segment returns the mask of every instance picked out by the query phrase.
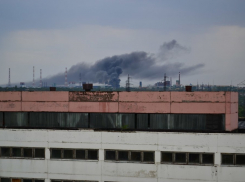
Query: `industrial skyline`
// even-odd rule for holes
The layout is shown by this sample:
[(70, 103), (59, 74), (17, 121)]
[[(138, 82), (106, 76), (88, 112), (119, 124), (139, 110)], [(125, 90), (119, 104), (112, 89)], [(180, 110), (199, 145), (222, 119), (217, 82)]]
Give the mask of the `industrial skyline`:
[[(243, 9), (245, 2), (237, 0), (232, 1), (224, 0), (198, 2), (194, 0), (180, 1), (160, 1), (156, 0), (150, 1), (116, 1), (106, 0), (102, 2), (93, 1), (85, 2), (75, 0), (71, 2), (62, 1), (34, 1), (26, 0), (17, 2), (10, 0), (2, 0), (0, 4), (0, 11), (4, 14), (0, 18), (0, 53), (1, 57), (0, 78), (0, 85), (8, 86), (9, 68), (11, 69), (11, 84), (23, 82), (33, 82), (32, 71), (34, 65), (36, 70), (42, 69), (42, 80), (46, 79), (61, 73), (64, 80), (64, 68), (67, 67), (68, 81), (74, 82), (69, 72), (77, 65), (85, 64), (87, 68), (92, 68), (97, 62), (116, 56), (123, 56), (142, 51), (150, 58), (152, 54), (162, 59), (155, 58), (156, 65), (165, 64), (171, 65), (176, 64), (187, 67), (198, 65), (204, 65), (186, 73), (176, 68), (175, 75), (171, 75), (174, 82), (178, 79), (178, 71), (182, 72), (182, 84), (187, 84), (199, 82), (223, 85), (236, 85), (245, 79), (244, 67), (245, 53), (245, 22), (243, 18), (245, 14)], [(147, 72), (149, 76), (144, 78), (140, 77), (133, 72), (123, 71), (119, 78), (114, 73), (114, 79), (121, 79), (121, 86), (125, 83), (128, 74), (132, 75), (132, 80), (137, 86), (140, 80), (146, 85), (164, 79), (164, 70), (161, 78), (151, 78), (154, 72), (148, 73), (149, 69), (144, 68), (141, 73)], [(161, 55), (161, 46), (174, 40), (177, 42), (180, 48), (186, 48), (186, 52), (182, 50), (176, 54)], [(35, 86), (39, 85), (36, 75)], [(76, 75), (77, 81), (80, 75)], [(78, 74), (83, 73), (81, 69)], [(163, 63), (162, 60), (168, 60)]]

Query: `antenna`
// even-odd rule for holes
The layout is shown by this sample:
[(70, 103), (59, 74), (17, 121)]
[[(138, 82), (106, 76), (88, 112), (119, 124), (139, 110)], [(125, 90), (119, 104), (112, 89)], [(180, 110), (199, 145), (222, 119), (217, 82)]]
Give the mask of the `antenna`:
[(42, 87), (42, 69), (40, 69), (40, 87)]
[(66, 67), (65, 76), (65, 87), (67, 87), (67, 69)]
[(33, 81), (32, 86), (35, 87), (35, 69), (33, 65)]
[(10, 67), (9, 70), (9, 78), (8, 83), (8, 87), (11, 87), (10, 74)]
[(131, 76), (130, 78), (128, 73), (128, 77), (126, 81), (126, 91), (129, 92), (130, 92), (130, 80)]

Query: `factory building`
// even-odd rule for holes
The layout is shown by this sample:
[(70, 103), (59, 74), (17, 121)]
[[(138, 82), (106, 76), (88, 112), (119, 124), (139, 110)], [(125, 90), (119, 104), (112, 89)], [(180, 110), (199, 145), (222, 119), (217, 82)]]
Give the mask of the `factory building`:
[(234, 133), (238, 128), (238, 94), (234, 92), (76, 92), (50, 91), (48, 92), (0, 92), (0, 176), (1, 182), (53, 182), (76, 181), (119, 182), (149, 182), (204, 181), (244, 181), (245, 153), (245, 142), (243, 133)]

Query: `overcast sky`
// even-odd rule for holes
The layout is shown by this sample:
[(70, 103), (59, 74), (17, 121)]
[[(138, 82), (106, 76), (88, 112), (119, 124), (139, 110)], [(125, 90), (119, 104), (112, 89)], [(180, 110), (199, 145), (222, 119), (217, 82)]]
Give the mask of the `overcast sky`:
[[(32, 81), (32, 67), (35, 66), (35, 80), (39, 83), (39, 70), (42, 69), (43, 78), (65, 72), (65, 67), (70, 68), (74, 65), (82, 62), (92, 65), (97, 61), (107, 57), (129, 53), (136, 51), (144, 51), (150, 54), (157, 54), (160, 46), (167, 42), (174, 40), (188, 49), (187, 53), (174, 56), (165, 62), (172, 63), (180, 63), (187, 67), (204, 63), (204, 66), (193, 71), (181, 75), (182, 84), (199, 83), (223, 85), (236, 85), (245, 80), (245, 9), (245, 0), (239, 0), (158, 0), (62, 0), (0, 0), (0, 84), (8, 84), (8, 69), (11, 68), (11, 83), (15, 83)], [(161, 80), (159, 79), (140, 79), (132, 77), (133, 86), (138, 86), (139, 80), (143, 81), (143, 86)], [(125, 85), (125, 80), (122, 75), (121, 85)], [(177, 78), (176, 73), (173, 77), (174, 83)], [(79, 81), (77, 80), (70, 80), (68, 71), (68, 81)]]

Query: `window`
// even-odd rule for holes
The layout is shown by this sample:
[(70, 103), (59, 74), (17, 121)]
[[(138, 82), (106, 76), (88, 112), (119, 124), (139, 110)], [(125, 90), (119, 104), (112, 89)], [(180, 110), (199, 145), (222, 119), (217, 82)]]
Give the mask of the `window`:
[(10, 157), (10, 148), (8, 147), (1, 147), (1, 157)]
[(11, 179), (9, 178), (1, 178), (1, 182), (11, 182)]
[(137, 162), (154, 163), (154, 152), (152, 151), (136, 151), (112, 150), (105, 150), (105, 160), (112, 161), (120, 161)]
[(105, 150), (105, 159), (108, 160), (116, 160), (116, 151)]
[(88, 181), (86, 180), (87, 181), (83, 180), (57, 180), (59, 179), (55, 180), (57, 179), (52, 179), (51, 182), (98, 182), (96, 181)]
[(236, 155), (236, 164), (239, 165), (245, 165), (245, 155), (237, 154)]
[(245, 154), (221, 154), (222, 165), (245, 165)]
[(141, 152), (133, 152), (132, 150), (131, 155), (131, 161), (141, 161)]
[(77, 149), (76, 152), (76, 159), (85, 159), (85, 150), (83, 150)]
[(143, 157), (144, 155), (143, 159), (143, 162), (154, 162), (154, 152), (143, 152)]
[(51, 158), (58, 158), (56, 159), (62, 158), (61, 155), (61, 151), (63, 150), (59, 149), (52, 149), (51, 152)]
[(35, 150), (35, 158), (45, 158), (45, 149), (37, 148)]
[(98, 158), (98, 150), (87, 150), (88, 154), (88, 159), (93, 160), (97, 160)]
[(12, 148), (12, 156), (15, 157), (21, 157), (21, 148)]
[(214, 164), (214, 154), (202, 154), (202, 164)]
[(161, 161), (162, 163), (177, 164), (181, 164), (198, 165), (213, 165), (214, 163), (214, 154), (208, 153), (193, 153), (175, 152), (161, 152)]
[(16, 158), (35, 158), (44, 159), (45, 157), (45, 149), (43, 148), (31, 148), (15, 147), (1, 147), (0, 152), (1, 150), (1, 157)]
[(186, 153), (175, 153), (175, 163), (186, 163), (187, 162), (186, 159)]
[(229, 165), (233, 165), (234, 163), (234, 155), (232, 154), (223, 154), (222, 157), (222, 164)]
[(3, 182), (44, 182), (44, 179), (28, 179), (14, 178), (1, 178), (0, 176), (0, 181)]
[(128, 161), (129, 160), (128, 155), (128, 151), (118, 151), (118, 160), (121, 161)]
[(98, 150), (92, 149), (58, 149), (52, 148), (51, 151), (51, 159), (76, 159), (80, 160), (84, 159), (85, 160), (97, 160), (99, 159), (98, 154)]
[(196, 164), (200, 164), (200, 154), (196, 153), (189, 153), (189, 163)]
[(73, 159), (73, 150), (67, 150), (65, 149), (63, 150), (64, 154), (64, 159)]
[(173, 153), (167, 152), (162, 152), (162, 162), (167, 163), (172, 163), (173, 161)]
[(32, 149), (30, 148), (24, 148), (24, 157), (31, 158), (33, 156), (32, 153)]

